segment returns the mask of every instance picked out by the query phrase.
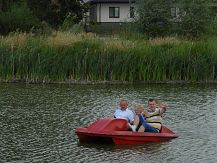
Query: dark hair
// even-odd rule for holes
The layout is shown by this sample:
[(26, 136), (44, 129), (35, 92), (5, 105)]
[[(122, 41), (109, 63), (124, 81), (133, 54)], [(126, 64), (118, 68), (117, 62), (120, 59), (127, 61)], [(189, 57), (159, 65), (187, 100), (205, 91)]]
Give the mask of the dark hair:
[(151, 102), (155, 101), (157, 104), (157, 100), (153, 98), (151, 98), (147, 101), (150, 102)]

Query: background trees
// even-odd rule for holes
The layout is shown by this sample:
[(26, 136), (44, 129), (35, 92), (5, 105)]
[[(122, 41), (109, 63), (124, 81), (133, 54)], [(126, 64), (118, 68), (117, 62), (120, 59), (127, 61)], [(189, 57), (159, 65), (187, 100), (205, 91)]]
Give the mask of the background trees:
[(192, 37), (197, 37), (209, 33), (209, 28), (215, 17), (214, 4), (212, 0), (195, 0), (193, 1), (185, 0), (137, 0), (135, 4), (138, 8), (137, 13), (136, 23), (138, 24), (137, 26), (141, 31), (145, 33), (150, 37), (173, 35), (178, 35)]
[(211, 24), (215, 18), (216, 12), (215, 14), (214, 9), (215, 5), (212, 0), (197, 0), (191, 1), (187, 0), (183, 0), (179, 5), (181, 10), (180, 15), (180, 20), (182, 20), (178, 23), (179, 27), (177, 27), (177, 33), (180, 35), (190, 36), (193, 37), (197, 37), (208, 34), (209, 33), (209, 29)]
[(45, 21), (51, 25), (53, 27), (57, 27), (61, 24), (62, 24), (64, 20), (68, 15), (69, 14), (75, 17), (74, 21), (77, 23), (82, 19), (85, 8), (83, 2), (84, 1), (78, 0), (27, 0), (28, 4), (28, 5), (36, 16), (41, 20)]
[(74, 23), (78, 23), (82, 18), (84, 12), (86, 8), (82, 0), (0, 0), (0, 34), (6, 34), (10, 32), (15, 30), (26, 31), (36, 31), (43, 28), (48, 25), (53, 28), (57, 29), (61, 26), (65, 19), (69, 15), (73, 17)]
[(141, 31), (146, 33), (147, 35), (151, 37), (160, 36), (164, 36), (168, 34), (171, 26), (171, 21), (170, 23), (171, 16), (171, 12), (172, 4), (171, 0), (166, 0), (168, 1), (162, 0), (137, 0), (136, 3), (137, 13), (136, 22), (138, 27)]
[(29, 9), (25, 1), (19, 0), (21, 1), (16, 0), (12, 0), (6, 1), (8, 0), (2, 0), (0, 16), (0, 34), (6, 34), (10, 32), (18, 30), (21, 31), (29, 31), (34, 28), (39, 28), (40, 24), (40, 22), (38, 18), (33, 15), (32, 11)]
[[(217, 28), (217, 24), (215, 20), (216, 12), (214, 12), (214, 0), (196, 0), (192, 1), (186, 0), (130, 0), (133, 2), (135, 1), (136, 16), (135, 21), (137, 31), (140, 31), (149, 37), (175, 36), (177, 35), (191, 37), (197, 37), (209, 34), (212, 29), (212, 34), (216, 34)], [(78, 23), (82, 20), (84, 13), (87, 9), (87, 7), (83, 0), (0, 0), (0, 34), (7, 34), (13, 31), (19, 30), (20, 31), (42, 32), (49, 28), (58, 29), (67, 29), (73, 25)]]

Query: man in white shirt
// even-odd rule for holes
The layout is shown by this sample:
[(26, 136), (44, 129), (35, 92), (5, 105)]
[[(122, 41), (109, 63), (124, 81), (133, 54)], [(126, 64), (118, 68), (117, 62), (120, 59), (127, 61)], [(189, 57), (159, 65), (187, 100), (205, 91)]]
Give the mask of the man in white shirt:
[(120, 102), (120, 108), (116, 109), (115, 113), (114, 114), (114, 118), (118, 118), (125, 119), (128, 121), (130, 127), (133, 123), (134, 121), (134, 116), (135, 116), (133, 112), (134, 111), (129, 110), (128, 108), (128, 104), (127, 100), (122, 99)]

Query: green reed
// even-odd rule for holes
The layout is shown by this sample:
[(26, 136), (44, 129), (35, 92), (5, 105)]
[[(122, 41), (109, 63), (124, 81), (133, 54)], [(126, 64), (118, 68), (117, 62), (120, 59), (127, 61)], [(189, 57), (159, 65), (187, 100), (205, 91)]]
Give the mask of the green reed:
[(61, 40), (61, 44), (49, 41), (46, 37), (36, 36), (28, 37), (19, 44), (6, 42), (4, 38), (0, 42), (0, 81), (7, 81), (39, 82), (80, 81), (127, 81), (134, 82), (143, 81), (154, 82), (158, 81), (162, 82), (171, 81), (188, 81), (192, 82), (199, 81), (212, 81), (217, 79), (217, 40), (205, 41), (180, 41), (176, 42), (160, 41), (154, 43), (150, 41), (129, 41), (116, 38), (101, 38), (94, 36), (85, 37), (80, 35), (78, 40), (74, 35), (73, 41), (65, 43)]

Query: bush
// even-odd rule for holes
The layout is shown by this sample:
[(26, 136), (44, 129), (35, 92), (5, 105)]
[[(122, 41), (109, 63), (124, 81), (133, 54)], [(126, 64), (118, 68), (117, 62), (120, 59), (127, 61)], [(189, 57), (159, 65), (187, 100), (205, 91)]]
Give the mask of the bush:
[(1, 12), (0, 15), (0, 26), (2, 30), (0, 32), (1, 32), (0, 34), (7, 34), (13, 31), (21, 31), (26, 32), (33, 31), (39, 28), (40, 26), (40, 21), (34, 16), (29, 8), (24, 4), (15, 4), (11, 6), (11, 8), (4, 12)]
[(145, 33), (136, 28), (136, 24), (134, 23), (126, 23), (122, 28), (119, 34), (120, 37), (127, 40), (147, 40), (147, 37)]
[(215, 15), (210, 4), (212, 4), (212, 1), (208, 0), (193, 0), (195, 1), (184, 0), (182, 7), (183, 14), (180, 14), (180, 18), (181, 20), (179, 23), (179, 30), (177, 27), (177, 32), (179, 35), (191, 37), (198, 37), (203, 36), (209, 33), (209, 27), (213, 20), (215, 16)]
[(52, 34), (52, 30), (53, 31), (51, 27), (49, 26), (47, 22), (43, 21), (42, 21), (40, 25), (39, 29), (36, 30), (36, 32), (37, 34), (48, 35)]
[(66, 31), (74, 33), (79, 33), (83, 32), (83, 28), (81, 24), (82, 23), (75, 23), (77, 22), (77, 18), (76, 16), (71, 14), (70, 12), (66, 17), (61, 27), (59, 28), (63, 31)]
[(137, 13), (138, 16), (136, 18), (137, 27), (142, 31), (146, 33), (149, 37), (166, 36), (170, 33), (171, 22), (169, 21), (171, 18), (171, 0), (166, 1), (162, 0), (147, 0), (145, 1), (141, 0), (137, 0), (136, 2), (137, 10), (138, 8)]
[(210, 0), (196, 0), (192, 1), (186, 0), (179, 1), (167, 0), (168, 1), (160, 0), (147, 0), (145, 1), (141, 0), (137, 0), (136, 3), (138, 10), (137, 12), (138, 16), (136, 17), (137, 27), (139, 29), (146, 33), (150, 37), (174, 36), (178, 35), (181, 36), (186, 36), (192, 38), (203, 36), (209, 33), (209, 28), (215, 16), (212, 7), (213, 2)]

